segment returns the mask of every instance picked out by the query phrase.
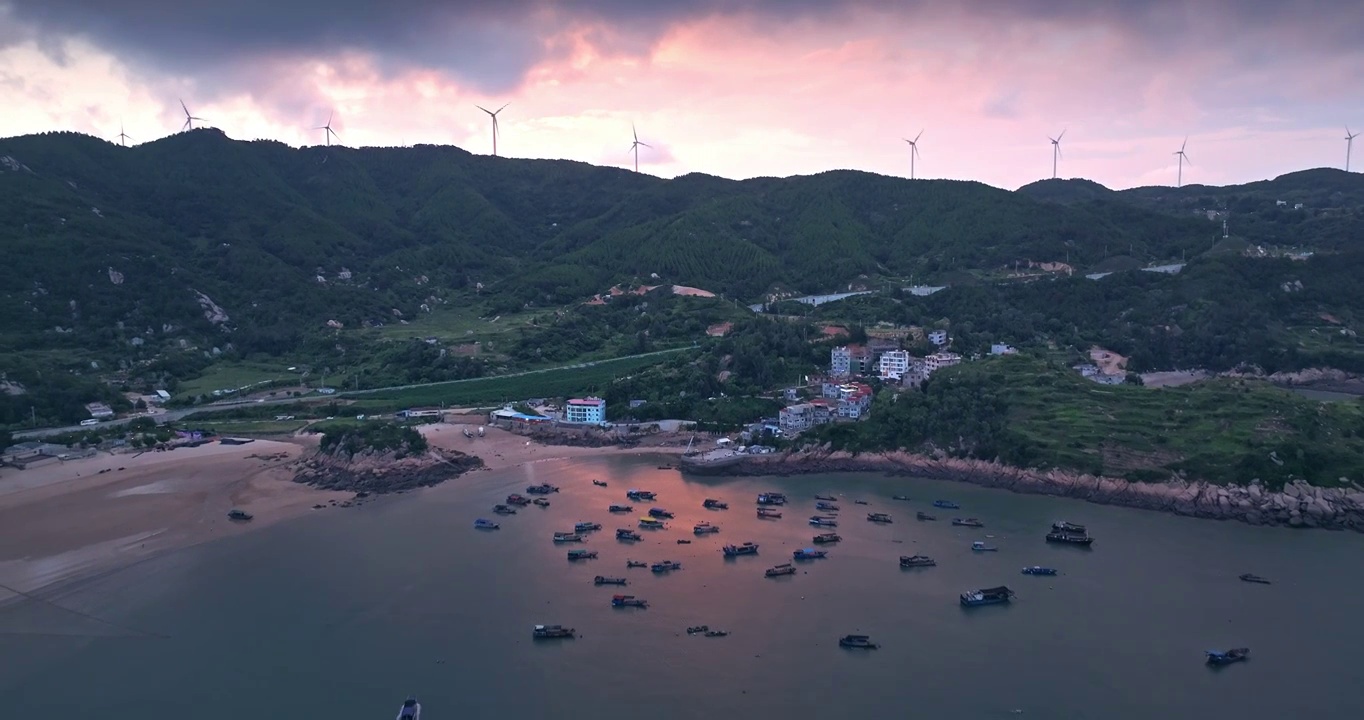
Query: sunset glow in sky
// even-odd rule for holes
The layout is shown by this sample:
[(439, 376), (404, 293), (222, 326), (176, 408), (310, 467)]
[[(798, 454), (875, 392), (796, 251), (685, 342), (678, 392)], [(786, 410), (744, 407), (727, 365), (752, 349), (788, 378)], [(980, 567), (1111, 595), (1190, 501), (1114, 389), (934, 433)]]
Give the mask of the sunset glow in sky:
[[(481, 154), (491, 152), (491, 124), (475, 106), (509, 105), (500, 117), (499, 154), (630, 167), (631, 122), (652, 149), (640, 151), (641, 171), (667, 177), (698, 171), (732, 178), (813, 173), (842, 167), (908, 177), (908, 147), (902, 139), (923, 131), (917, 177), (973, 179), (1009, 189), (1051, 175), (1050, 137), (1064, 130), (1060, 176), (1090, 178), (1114, 188), (1175, 183), (1175, 152), (1188, 135), (1186, 183), (1226, 184), (1261, 179), (1304, 168), (1345, 164), (1345, 126), (1364, 131), (1364, 13), (1349, 2), (1240, 0), (992, 0), (875, 2), (871, 0), (391, 0), (382, 4), (355, 0), (0, 0), (0, 136), (69, 129), (115, 140), (121, 124), (136, 143), (178, 132), (184, 120), (177, 98), (234, 139), (272, 138), (294, 145), (322, 143), (327, 114), (345, 146), (450, 143)], [(1364, 140), (1361, 136), (1352, 169), (1364, 169)]]

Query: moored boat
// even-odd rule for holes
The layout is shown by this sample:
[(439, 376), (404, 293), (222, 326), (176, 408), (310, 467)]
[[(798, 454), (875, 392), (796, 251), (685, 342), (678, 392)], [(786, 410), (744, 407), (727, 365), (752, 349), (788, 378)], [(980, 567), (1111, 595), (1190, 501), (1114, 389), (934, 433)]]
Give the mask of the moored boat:
[(253, 519), (253, 515), (243, 510), (234, 508), (227, 513), (227, 519), (234, 521), (249, 521)]
[(694, 534), (699, 535), (717, 533), (721, 530), (719, 527), (708, 522), (703, 521), (696, 524), (693, 529)]
[(720, 510), (725, 510), (729, 508), (728, 504), (720, 500), (708, 498), (703, 501), (703, 507), (707, 509)]
[(542, 495), (559, 492), (559, 488), (547, 483), (541, 483), (543, 484), (533, 485), (526, 488), (525, 492), (529, 494), (538, 494)]
[(760, 505), (784, 505), (787, 501), (786, 497), (783, 493), (770, 492), (762, 493), (757, 496), (757, 503)]
[(976, 527), (976, 528), (983, 527), (983, 522), (975, 518), (953, 518), (951, 523), (953, 526)]
[(899, 501), (909, 501), (911, 500), (908, 496), (900, 495), (896, 495), (891, 499)]
[(588, 521), (584, 521), (575, 523), (575, 532), (599, 531), (603, 527), (599, 523)]
[(911, 556), (900, 556), (899, 561), (900, 567), (904, 568), (923, 567), (929, 567), (936, 566), (936, 561), (930, 557), (923, 555), (913, 555)]
[(827, 557), (827, 551), (810, 548), (804, 548), (793, 551), (793, 559), (798, 560), (804, 560), (821, 559)]
[(593, 485), (600, 487), (606, 487), (609, 485), (605, 482), (600, 480), (594, 479), (592, 481)]
[(628, 582), (626, 578), (603, 576), (596, 576), (594, 579), (594, 585), (627, 585)]
[(612, 513), (629, 513), (633, 512), (633, 507), (629, 505), (611, 504), (607, 510)]
[(765, 572), (765, 577), (776, 577), (795, 574), (797, 571), (795, 567), (788, 563), (787, 563), (768, 568)]
[(702, 633), (705, 637), (724, 637), (728, 636), (729, 632), (725, 630), (720, 630), (707, 630)]
[(892, 517), (885, 513), (869, 513), (867, 517), (868, 521), (879, 523), (892, 523), (893, 521)]
[(477, 518), (474, 523), (474, 528), (478, 529), (495, 530), (500, 528), (500, 524), (483, 518)]
[(836, 497), (828, 495), (815, 495), (814, 498), (818, 501), (835, 501)]
[(846, 635), (839, 639), (839, 646), (847, 648), (870, 649), (878, 649), (879, 645), (871, 641), (868, 635)]
[(1087, 530), (1086, 526), (1065, 521), (1057, 521), (1052, 524), (1052, 530), (1058, 532), (1064, 532), (1080, 534), (1082, 535), (1087, 534)]
[(542, 497), (538, 497), (531, 502), (538, 507), (550, 507), (550, 501)]
[(549, 639), (572, 638), (577, 637), (574, 628), (567, 628), (560, 625), (535, 625), (533, 629), (533, 638), (538, 639)]
[(947, 500), (935, 500), (932, 506), (945, 509), (959, 509), (960, 505), (955, 502)]
[[(421, 716), (421, 706), (415, 696), (408, 696), (403, 703), (395, 720), (420, 720)], [(473, 437), (466, 429), (465, 432), (466, 436)]]
[(648, 566), (648, 563), (640, 561), (633, 561), (627, 559), (627, 569), (638, 568), (644, 568)]
[(655, 573), (664, 573), (676, 570), (680, 570), (682, 567), (680, 563), (668, 560), (664, 560), (653, 564), (650, 567), (651, 571)]
[(1040, 566), (1031, 566), (1022, 568), (1022, 574), (1042, 576), (1054, 576), (1058, 574), (1057, 569)]
[(960, 604), (969, 607), (996, 604), (1008, 603), (1015, 594), (1005, 586), (996, 587), (964, 592), (960, 595)]
[(858, 499), (860, 500), (855, 500), (854, 503), (858, 505), (866, 505), (870, 504), (866, 501), (862, 500)]
[(691, 544), (692, 542), (691, 540), (678, 538), (675, 543), (681, 545), (686, 544)]
[(1266, 578), (1256, 575), (1248, 573), (1239, 576), (1239, 579), (1246, 582), (1261, 584), (1271, 584), (1271, 581)]
[(530, 504), (530, 500), (518, 494), (513, 493), (506, 498), (505, 502), (510, 505), (523, 506)]
[(813, 542), (817, 544), (822, 544), (835, 543), (841, 541), (842, 537), (835, 533), (822, 533), (813, 537)]
[(979, 552), (986, 552), (997, 551), (998, 547), (991, 546), (982, 541), (974, 541), (971, 547), (972, 551)]
[(1051, 542), (1084, 546), (1088, 546), (1092, 544), (1094, 539), (1086, 534), (1064, 531), (1054, 530), (1046, 535), (1046, 541)]
[(809, 523), (814, 526), (829, 527), (837, 527), (837, 521), (831, 518), (820, 516), (813, 516), (809, 519)]
[(709, 631), (709, 627), (705, 625), (701, 625), (699, 626), (694, 626), (688, 627), (686, 632), (690, 635), (701, 634)]
[(657, 507), (653, 507), (647, 512), (650, 517), (669, 519), (674, 518), (674, 513), (670, 512), (663, 508)]
[(582, 536), (573, 532), (555, 532), (553, 536), (553, 541), (557, 543), (568, 542), (582, 542)]
[(567, 551), (567, 559), (571, 561), (590, 559), (596, 559), (598, 555), (597, 551), (593, 550), (579, 549), (575, 549)]
[(936, 516), (921, 511), (916, 513), (916, 519), (922, 521), (935, 521), (937, 520)]
[(783, 516), (781, 512), (765, 507), (761, 507), (757, 509), (757, 517), (760, 519), (779, 519)]
[(734, 557), (744, 555), (753, 555), (758, 553), (759, 548), (758, 544), (751, 542), (745, 542), (739, 545), (726, 545), (721, 549), (725, 557)]
[(505, 515), (516, 514), (516, 510), (508, 505), (502, 504), (494, 505), (493, 512), (496, 514)]
[(1225, 665), (1246, 660), (1250, 652), (1249, 648), (1235, 648), (1225, 651), (1205, 651), (1207, 664), (1212, 665)]
[(657, 494), (651, 491), (632, 489), (627, 491), (626, 495), (628, 499), (636, 501), (649, 500), (654, 500)]
[(840, 509), (837, 505), (830, 502), (825, 502), (821, 501), (816, 503), (816, 509), (824, 511), (835, 512), (839, 511)]
[(662, 529), (666, 524), (661, 520), (657, 518), (644, 516), (639, 518), (639, 527), (647, 529)]
[(614, 595), (611, 601), (612, 607), (630, 607), (647, 608), (647, 602), (644, 600), (631, 595)]
[(643, 538), (635, 531), (628, 529), (617, 529), (616, 534), (616, 540), (633, 541), (638, 541)]

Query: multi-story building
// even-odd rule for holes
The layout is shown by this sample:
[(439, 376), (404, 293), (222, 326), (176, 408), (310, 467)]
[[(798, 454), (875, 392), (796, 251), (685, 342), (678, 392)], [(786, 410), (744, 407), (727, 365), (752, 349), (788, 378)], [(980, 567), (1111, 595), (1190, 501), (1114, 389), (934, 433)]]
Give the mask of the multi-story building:
[(1017, 353), (1017, 350), (1008, 344), (998, 343), (992, 343), (990, 353), (993, 355), (1005, 355)]
[(940, 369), (956, 365), (960, 363), (962, 359), (959, 354), (947, 352), (940, 352), (929, 355), (924, 358), (924, 365), (926, 373), (930, 375)]
[(605, 411), (606, 403), (604, 399), (593, 397), (577, 398), (568, 400), (565, 409), (565, 421), (570, 423), (591, 424), (601, 424), (605, 422)]
[(837, 415), (844, 418), (859, 419), (869, 411), (873, 396), (871, 386), (859, 383), (842, 386), (838, 400)]
[(944, 330), (935, 330), (928, 333), (928, 339), (933, 345), (941, 347), (947, 344), (948, 340), (948, 333)]
[(903, 350), (892, 350), (882, 354), (878, 362), (878, 375), (884, 380), (900, 380), (909, 368), (911, 359), (909, 353)]

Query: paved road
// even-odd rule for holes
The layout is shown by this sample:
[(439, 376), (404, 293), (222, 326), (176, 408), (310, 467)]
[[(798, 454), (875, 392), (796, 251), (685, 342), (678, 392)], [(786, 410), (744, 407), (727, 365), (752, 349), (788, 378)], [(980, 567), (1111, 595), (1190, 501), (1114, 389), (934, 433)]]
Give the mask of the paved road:
[[(607, 363), (670, 354), (692, 349), (692, 347), (682, 347), (609, 359), (500, 375), (466, 379), (404, 385), (340, 392), (332, 397), (344, 397), (361, 396), (378, 392), (415, 389), (461, 383), (468, 383), (554, 372), (564, 370), (585, 368)], [(228, 409), (244, 406), (289, 404), (306, 400), (316, 400), (327, 396), (311, 395), (305, 398), (294, 397), (226, 400), (188, 408), (170, 410), (152, 415), (138, 417), (151, 417), (159, 424), (176, 421), (192, 413)], [(123, 425), (137, 418), (116, 419), (101, 423), (97, 426), (75, 426), (56, 428), (46, 428), (14, 433), (15, 439), (38, 439), (66, 433)]]

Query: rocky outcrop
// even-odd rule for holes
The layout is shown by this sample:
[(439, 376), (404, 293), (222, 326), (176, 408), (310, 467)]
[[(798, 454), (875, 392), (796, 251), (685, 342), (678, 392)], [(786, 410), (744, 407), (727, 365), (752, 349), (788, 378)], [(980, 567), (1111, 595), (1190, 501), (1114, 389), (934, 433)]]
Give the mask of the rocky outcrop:
[(1298, 480), (1276, 492), (1269, 491), (1254, 479), (1246, 486), (1221, 486), (1200, 482), (1137, 483), (1121, 479), (1053, 470), (1047, 471), (1011, 467), (985, 461), (934, 457), (901, 452), (856, 454), (815, 450), (781, 454), (748, 456), (741, 462), (717, 472), (733, 475), (782, 475), (858, 471), (871, 471), (959, 481), (1020, 492), (1071, 497), (1098, 503), (1170, 512), (1197, 517), (1241, 521), (1258, 525), (1276, 525), (1364, 531), (1364, 488), (1343, 479), (1344, 488), (1320, 488)]
[(436, 485), (483, 466), (482, 458), (454, 451), (431, 449), (421, 454), (399, 456), (391, 452), (364, 452), (350, 456), (320, 452), (295, 464), (294, 481), (323, 489), (375, 494), (397, 492)]

